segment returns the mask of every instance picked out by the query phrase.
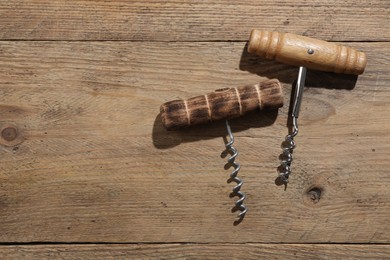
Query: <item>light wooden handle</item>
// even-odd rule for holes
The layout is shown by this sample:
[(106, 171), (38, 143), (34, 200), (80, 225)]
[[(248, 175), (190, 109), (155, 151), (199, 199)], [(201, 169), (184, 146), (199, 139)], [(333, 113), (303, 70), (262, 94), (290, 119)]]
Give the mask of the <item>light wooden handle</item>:
[(271, 108), (278, 108), (283, 106), (283, 95), (280, 83), (277, 79), (271, 79), (255, 85), (251, 85), (234, 88), (228, 88), (217, 90), (208, 94), (191, 98), (187, 100), (174, 100), (163, 104), (160, 109), (163, 126), (168, 130), (173, 130), (188, 126), (205, 123), (222, 119), (239, 117), (250, 111), (258, 108), (262, 109)]
[(284, 63), (297, 66), (303, 66), (310, 69), (333, 72), (358, 75), (363, 73), (367, 62), (365, 53), (356, 50), (352, 48), (338, 45), (329, 42), (288, 33), (263, 31), (254, 29), (251, 33), (250, 39), (248, 45), (248, 52), (257, 54), (268, 59), (272, 59)]

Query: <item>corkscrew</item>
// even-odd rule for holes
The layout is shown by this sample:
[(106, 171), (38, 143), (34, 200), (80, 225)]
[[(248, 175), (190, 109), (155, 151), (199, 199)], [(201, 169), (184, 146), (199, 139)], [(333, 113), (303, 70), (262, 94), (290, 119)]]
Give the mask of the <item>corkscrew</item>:
[(237, 175), (241, 168), (240, 164), (236, 160), (238, 153), (237, 149), (233, 147), (234, 141), (234, 137), (229, 124), (228, 119), (239, 117), (253, 110), (258, 109), (262, 110), (267, 109), (277, 109), (283, 105), (283, 95), (281, 86), (279, 81), (275, 79), (267, 80), (255, 85), (249, 85), (233, 88), (228, 88), (220, 89), (208, 94), (195, 97), (185, 100), (174, 100), (163, 104), (160, 109), (160, 113), (163, 125), (167, 130), (175, 130), (190, 126), (219, 120), (226, 119), (226, 128), (229, 139), (225, 145), (227, 155), (230, 154), (227, 160), (229, 166), (234, 168), (230, 175), (229, 182), (235, 182), (236, 184), (232, 190), (231, 197), (238, 196), (234, 209), (240, 211), (238, 218), (234, 223), (239, 223), (244, 217), (247, 211), (247, 207), (243, 203), (246, 197), (241, 190), (243, 182)]
[(291, 164), (293, 160), (292, 154), (295, 147), (294, 137), (298, 134), (298, 119), (305, 81), (306, 75), (306, 68), (323, 71), (358, 75), (363, 73), (367, 62), (365, 53), (357, 51), (349, 47), (342, 46), (320, 40), (288, 33), (271, 32), (253, 29), (250, 38), (248, 45), (248, 53), (254, 53), (268, 59), (272, 59), (287, 64), (300, 66), (297, 81), (294, 92), (291, 112), (290, 116), (292, 120), (292, 131), (286, 136), (281, 157), (281, 169), (279, 173), (279, 177), (283, 182), (287, 183), (291, 172)]

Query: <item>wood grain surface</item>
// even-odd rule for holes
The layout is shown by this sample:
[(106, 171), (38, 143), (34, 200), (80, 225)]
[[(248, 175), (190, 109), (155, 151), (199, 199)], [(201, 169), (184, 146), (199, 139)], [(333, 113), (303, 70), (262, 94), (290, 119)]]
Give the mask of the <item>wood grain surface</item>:
[(112, 1), (58, 0), (54, 1), (20, 0), (0, 1), (0, 38), (12, 40), (126, 40), (145, 41), (207, 41), (211, 40), (230, 41), (248, 41), (250, 30), (254, 28), (273, 31), (283, 31), (333, 41), (388, 41), (390, 37), (390, 2), (386, 0), (346, 0), (342, 1), (334, 0), (314, 0), (310, 1), (300, 0), (257, 1), (251, 0), (238, 1), (220, 0), (216, 1), (202, 0), (195, 1), (159, 0), (137, 1), (118, 0)]
[[(360, 1), (287, 0), (283, 1), (156, 1), (53, 1), (18, 0), (0, 2), (0, 254), (2, 259), (170, 258), (220, 259), (244, 257), (248, 259), (390, 259), (390, 192), (388, 188), (390, 145), (389, 30), (390, 2), (386, 0)], [(366, 53), (368, 62), (365, 72), (359, 76), (309, 71), (299, 119), (300, 132), (297, 138), (290, 182), (286, 188), (276, 181), (282, 142), (288, 131), (286, 124), (292, 86), (299, 68), (263, 59), (246, 51), (250, 31), (254, 28), (300, 34), (349, 46)], [(159, 114), (160, 104), (175, 99), (185, 99), (221, 88), (255, 84), (272, 77), (281, 80), (286, 104), (277, 112), (254, 112), (230, 121), (236, 139), (235, 146), (240, 153), (236, 160), (243, 165), (239, 175), (245, 182), (241, 190), (247, 194), (248, 213), (240, 225), (233, 225), (238, 213), (231, 213), (235, 199), (228, 198), (234, 183), (227, 183), (230, 172), (225, 169), (226, 157), (222, 158), (226, 131), (224, 122), (196, 126), (183, 131), (168, 132), (163, 128)]]
[(13, 246), (4, 246), (0, 247), (0, 252), (5, 259), (59, 259), (127, 259), (131, 258), (144, 259), (240, 259), (336, 259), (388, 259), (390, 252), (390, 245), (328, 245), (314, 244), (310, 245), (294, 244), (253, 244), (160, 244), (156, 245), (150, 244), (110, 245), (41, 245), (27, 246), (23, 245)]
[[(287, 105), (278, 114), (272, 113), (256, 113), (231, 121), (236, 137), (236, 147), (241, 153), (237, 159), (243, 166), (240, 175), (246, 182), (242, 189), (248, 196), (246, 203), (250, 210), (240, 226), (233, 226), (235, 215), (230, 212), (234, 201), (228, 197), (232, 184), (225, 183), (230, 173), (224, 169), (225, 160), (220, 157), (224, 147), (225, 128), (223, 122), (192, 128), (183, 132), (166, 132), (158, 116), (160, 104), (171, 99), (189, 97), (220, 87), (227, 87), (276, 77), (282, 80), (287, 100), (298, 69), (243, 54), (245, 43), (208, 43), (16, 42), (2, 42), (0, 63), (1, 105), (1, 127), (12, 125), (17, 129), (18, 144), (8, 144), (5, 139), (1, 148), (0, 241), (106, 242), (290, 242), (385, 243), (389, 241), (390, 227), (387, 223), (390, 209), (390, 196), (386, 180), (390, 151), (388, 105), (390, 95), (387, 70), (389, 43), (360, 43), (353, 46), (365, 51), (370, 59), (365, 73), (358, 78), (319, 72), (311, 72), (305, 91), (300, 120), (301, 132), (297, 137), (293, 173), (287, 190), (274, 184), (281, 144), (286, 133)], [(311, 200), (313, 187), (322, 190), (319, 201)]]

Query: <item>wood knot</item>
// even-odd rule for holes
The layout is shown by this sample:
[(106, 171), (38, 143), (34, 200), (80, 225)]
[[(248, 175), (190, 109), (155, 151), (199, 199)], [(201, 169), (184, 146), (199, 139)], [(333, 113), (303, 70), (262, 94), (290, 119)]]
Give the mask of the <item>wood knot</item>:
[(8, 124), (1, 127), (0, 134), (0, 144), (2, 144), (6, 146), (14, 146), (23, 142), (24, 139), (23, 138), (15, 125), (9, 124)]
[(322, 189), (317, 187), (316, 187), (309, 189), (306, 193), (309, 198), (313, 203), (317, 203), (319, 202), (321, 197)]
[(323, 188), (319, 187), (311, 187), (305, 192), (304, 199), (305, 204), (310, 205), (317, 204), (320, 200), (323, 193)]
[(12, 126), (8, 126), (8, 127), (2, 129), (1, 133), (1, 137), (5, 140), (8, 141), (12, 141), (16, 139), (17, 135), (17, 130), (16, 128)]

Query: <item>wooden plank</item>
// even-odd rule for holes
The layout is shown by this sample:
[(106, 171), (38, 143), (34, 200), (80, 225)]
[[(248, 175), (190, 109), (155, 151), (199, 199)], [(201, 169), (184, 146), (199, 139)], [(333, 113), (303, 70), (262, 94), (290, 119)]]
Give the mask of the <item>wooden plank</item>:
[(340, 1), (336, 0), (316, 0), (312, 1), (296, 0), (258, 1), (248, 0), (236, 2), (226, 0), (210, 1), (206, 0), (196, 1), (159, 0), (139, 1), (89, 1), (81, 0), (73, 1), (59, 0), (53, 1), (15, 0), (15, 1), (0, 1), (0, 39), (27, 40), (124, 40), (147, 41), (239, 41), (248, 40), (250, 29), (276, 30), (306, 35), (327, 40), (340, 41), (388, 41), (390, 37), (390, 12), (390, 2), (386, 0), (359, 1), (351, 0)]
[[(390, 120), (388, 116), (390, 97), (388, 59), (390, 43), (357, 43), (351, 45), (367, 52), (369, 62), (365, 73), (358, 78), (353, 89), (354, 78), (328, 73), (311, 72), (304, 95), (291, 181), (286, 191), (274, 183), (281, 143), (286, 135), (287, 105), (277, 115), (271, 112), (251, 115), (231, 121), (240, 155), (237, 159), (242, 165), (241, 175), (246, 182), (242, 189), (247, 195), (248, 214), (240, 225), (232, 226), (236, 215), (230, 212), (234, 201), (228, 196), (233, 185), (226, 183), (229, 173), (224, 169), (225, 159), (220, 158), (225, 130), (223, 122), (171, 133), (163, 130), (158, 117), (160, 103), (177, 98), (186, 98), (222, 87), (255, 83), (266, 78), (279, 78), (283, 83), (287, 104), (292, 84), (297, 74), (297, 68), (260, 59), (243, 52), (244, 43), (215, 42), (211, 43), (81, 42), (0, 42), (0, 126), (2, 135), (0, 153), (0, 242), (50, 241), (55, 242), (285, 242), (389, 243), (390, 192), (387, 186), (387, 170), (390, 166)], [(313, 187), (322, 190), (319, 201), (312, 200)], [(17, 135), (12, 139), (13, 127), (17, 129)]]
[(313, 244), (156, 244), (131, 244), (129, 245), (32, 245), (4, 246), (0, 247), (0, 253), (4, 259), (51, 259), (55, 258), (76, 259), (127, 259), (131, 258), (140, 259), (235, 259), (243, 258), (248, 259), (388, 259), (390, 256), (390, 245), (345, 245)]

